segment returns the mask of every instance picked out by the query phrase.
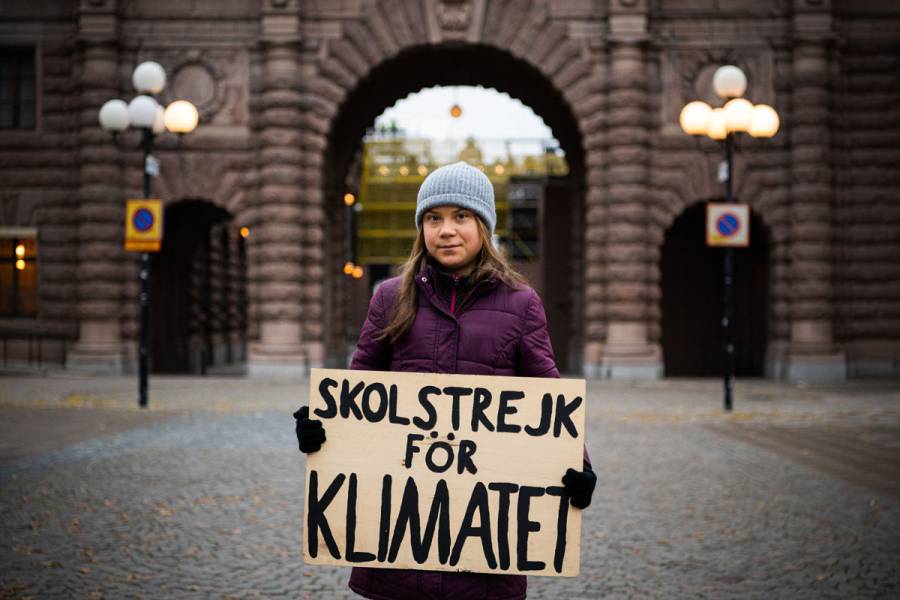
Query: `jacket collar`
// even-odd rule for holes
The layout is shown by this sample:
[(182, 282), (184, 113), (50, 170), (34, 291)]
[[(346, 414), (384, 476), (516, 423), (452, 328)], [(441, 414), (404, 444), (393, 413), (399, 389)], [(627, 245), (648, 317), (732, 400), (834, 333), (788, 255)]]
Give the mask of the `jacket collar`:
[[(448, 295), (452, 285), (452, 275), (440, 269), (436, 262), (429, 256), (425, 268), (418, 273), (415, 278), (416, 284), (430, 302), (437, 308), (455, 319), (464, 307), (470, 304), (473, 299), (494, 288), (498, 282), (495, 278), (489, 278), (476, 283), (474, 288), (470, 287), (469, 277), (460, 278), (459, 286), (465, 280), (465, 287), (456, 289), (463, 289), (465, 300), (456, 311), (455, 315), (449, 312), (448, 304), (442, 297), (442, 284)], [(442, 282), (443, 277), (447, 280)]]

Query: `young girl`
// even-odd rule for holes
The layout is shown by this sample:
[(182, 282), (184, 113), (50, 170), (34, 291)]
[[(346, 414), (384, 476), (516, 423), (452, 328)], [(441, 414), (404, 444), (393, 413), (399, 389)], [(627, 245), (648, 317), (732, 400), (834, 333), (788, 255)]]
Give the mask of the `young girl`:
[[(541, 299), (493, 247), (492, 236), (496, 221), (493, 187), (485, 174), (462, 161), (433, 171), (424, 181), (419, 190), (415, 217), (418, 234), (401, 275), (383, 282), (373, 294), (350, 369), (558, 378)], [(517, 599), (526, 597), (526, 576), (402, 570), (354, 567), (349, 583), (351, 590), (372, 599), (463, 598)], [(569, 469), (562, 479), (573, 507), (587, 508), (597, 479), (586, 459), (583, 471)], [(308, 406), (295, 413), (298, 442), (302, 452), (317, 452), (326, 438), (321, 421), (309, 419)]]

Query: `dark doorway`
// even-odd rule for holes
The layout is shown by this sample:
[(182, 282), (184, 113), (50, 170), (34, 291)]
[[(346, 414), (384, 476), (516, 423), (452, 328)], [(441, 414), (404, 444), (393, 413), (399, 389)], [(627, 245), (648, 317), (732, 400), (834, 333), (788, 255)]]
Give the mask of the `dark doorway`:
[[(723, 249), (706, 247), (705, 227), (706, 205), (701, 203), (686, 209), (666, 232), (661, 261), (662, 315), (662, 343), (666, 376), (717, 376), (723, 373), (722, 340), (723, 290)], [(763, 376), (766, 346), (769, 262), (769, 231), (757, 215), (751, 214), (750, 247), (735, 249), (734, 313), (735, 371), (736, 376)]]
[(186, 373), (205, 374), (209, 371), (229, 372), (229, 368), (242, 365), (245, 357), (246, 302), (245, 257), (244, 240), (230, 225), (231, 217), (227, 211), (207, 201), (184, 201), (166, 207), (164, 219), (164, 237), (161, 252), (152, 256), (151, 270), (150, 353), (152, 371), (158, 373)]

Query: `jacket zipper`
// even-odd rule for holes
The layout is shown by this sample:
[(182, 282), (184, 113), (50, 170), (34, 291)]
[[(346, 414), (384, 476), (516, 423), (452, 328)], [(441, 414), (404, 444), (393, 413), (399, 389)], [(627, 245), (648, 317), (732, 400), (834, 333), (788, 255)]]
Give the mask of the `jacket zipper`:
[(455, 308), (457, 293), (457, 288), (459, 281), (459, 277), (454, 275), (452, 278), (453, 284), (451, 295), (450, 310), (451, 314), (455, 314)]

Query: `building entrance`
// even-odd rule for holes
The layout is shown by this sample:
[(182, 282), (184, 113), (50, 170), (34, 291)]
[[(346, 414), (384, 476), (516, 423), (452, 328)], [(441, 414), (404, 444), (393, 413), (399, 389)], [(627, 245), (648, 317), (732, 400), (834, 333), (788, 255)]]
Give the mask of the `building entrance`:
[(152, 372), (196, 374), (241, 372), (246, 353), (246, 257), (243, 236), (231, 226), (231, 214), (208, 201), (184, 201), (166, 207), (162, 251), (151, 256), (151, 326), (150, 355)]
[[(705, 202), (686, 209), (666, 232), (661, 254), (662, 298), (662, 341), (665, 376), (717, 376), (723, 373), (722, 327), (723, 303), (723, 249), (705, 246)], [(734, 314), (735, 375), (747, 377), (763, 375), (767, 336), (769, 261), (769, 230), (757, 215), (751, 213), (750, 244), (749, 248), (735, 249)]]

